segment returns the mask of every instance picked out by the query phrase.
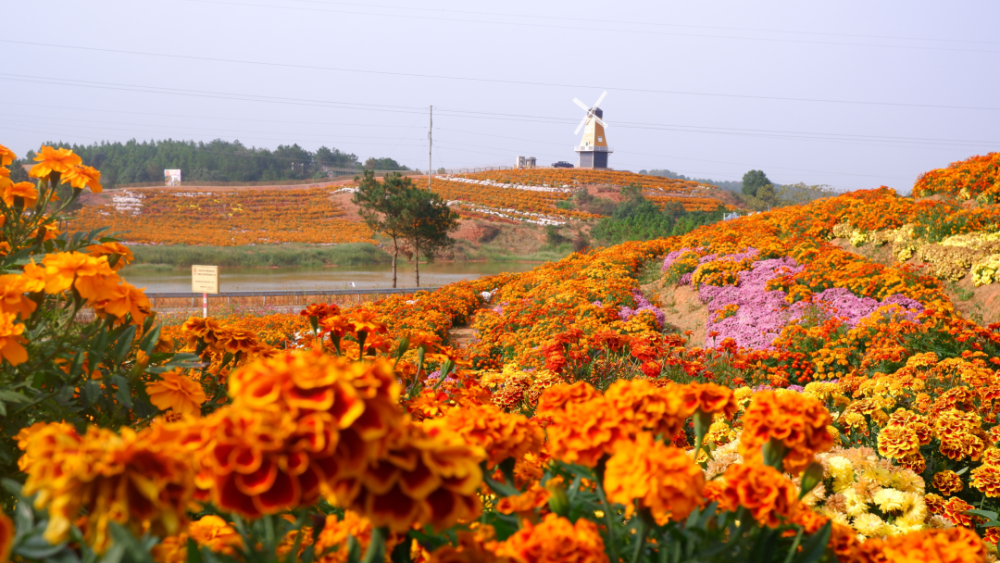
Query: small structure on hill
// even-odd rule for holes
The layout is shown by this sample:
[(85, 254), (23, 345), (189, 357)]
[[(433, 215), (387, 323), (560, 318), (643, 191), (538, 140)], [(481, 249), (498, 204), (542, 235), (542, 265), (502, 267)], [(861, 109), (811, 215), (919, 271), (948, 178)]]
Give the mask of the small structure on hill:
[(515, 169), (532, 169), (537, 167), (537, 161), (535, 157), (531, 156), (529, 157), (519, 156), (516, 158)]
[(589, 107), (578, 99), (574, 98), (574, 102), (587, 113), (574, 133), (578, 135), (581, 129), (585, 129), (580, 144), (573, 149), (579, 154), (579, 168), (598, 169), (608, 169), (608, 155), (613, 152), (607, 141), (605, 130), (607, 125), (603, 120), (603, 112), (599, 106), (608, 93), (604, 92), (593, 106)]

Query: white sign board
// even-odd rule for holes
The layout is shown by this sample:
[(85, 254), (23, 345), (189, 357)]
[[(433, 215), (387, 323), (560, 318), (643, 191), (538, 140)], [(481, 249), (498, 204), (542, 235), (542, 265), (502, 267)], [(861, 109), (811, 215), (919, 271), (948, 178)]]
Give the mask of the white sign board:
[(219, 266), (192, 265), (192, 293), (219, 294)]
[(165, 186), (181, 186), (181, 169), (164, 169), (165, 177)]

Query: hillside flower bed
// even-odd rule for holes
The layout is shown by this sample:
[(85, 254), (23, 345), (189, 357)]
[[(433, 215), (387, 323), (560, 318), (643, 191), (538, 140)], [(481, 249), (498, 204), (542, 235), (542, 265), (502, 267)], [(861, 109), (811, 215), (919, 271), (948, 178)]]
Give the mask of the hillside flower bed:
[[(297, 315), (218, 319), (193, 317), (176, 326), (159, 327), (143, 296), (115, 273), (132, 255), (118, 241), (70, 237), (46, 226), (58, 213), (47, 196), (64, 179), (92, 189), (96, 180), (71, 152), (44, 148), (29, 185), (4, 184), (5, 337), (0, 338), (0, 400), (6, 413), (0, 461), (9, 476), (0, 523), (0, 559), (60, 561), (321, 561), (520, 562), (565, 561), (983, 562), (995, 559), (1000, 538), (1000, 324), (981, 326), (957, 313), (938, 279), (906, 265), (884, 266), (829, 243), (835, 227), (845, 222), (862, 231), (899, 229), (909, 221), (871, 202), (907, 207), (887, 190), (860, 192), (701, 227), (686, 235), (580, 253), (521, 274), (505, 274), (343, 308), (316, 302)], [(689, 283), (706, 306), (705, 347), (692, 346), (687, 334), (666, 333), (665, 305), (642, 288), (675, 289)], [(88, 326), (68, 322), (88, 302), (102, 317)], [(475, 330), (468, 345), (452, 337), (462, 324)], [(934, 215), (923, 219), (930, 230), (953, 219)], [(0, 146), (0, 166), (14, 158)]]

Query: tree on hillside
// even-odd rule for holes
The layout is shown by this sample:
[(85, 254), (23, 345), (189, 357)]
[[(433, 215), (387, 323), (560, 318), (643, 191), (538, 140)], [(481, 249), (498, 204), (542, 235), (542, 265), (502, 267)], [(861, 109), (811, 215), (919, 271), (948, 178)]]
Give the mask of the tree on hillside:
[(386, 157), (384, 158), (369, 158), (365, 161), (364, 166), (366, 169), (373, 170), (394, 170), (407, 171), (410, 169), (391, 158)]
[(413, 184), (411, 179), (396, 173), (387, 175), (383, 182), (377, 182), (372, 170), (365, 170), (363, 175), (354, 179), (359, 183), (358, 188), (351, 201), (359, 207), (359, 213), (366, 225), (376, 233), (389, 237), (392, 242), (392, 278), (393, 288), (397, 287), (397, 260), (405, 231), (404, 226), (406, 208), (408, 201), (408, 192), (417, 189)]
[(772, 183), (763, 171), (759, 170), (752, 170), (744, 174), (742, 181), (742, 193), (748, 196), (756, 196), (759, 189), (764, 186)]
[(336, 168), (356, 168), (360, 164), (356, 155), (343, 152), (335, 148), (333, 150), (323, 146), (316, 150), (314, 158), (315, 162), (320, 166)]
[(407, 252), (413, 259), (415, 264), (416, 284), (419, 288), (419, 259), (422, 254), (431, 262), (437, 253), (454, 245), (454, 240), (448, 235), (458, 227), (459, 217), (438, 194), (427, 190), (415, 188), (407, 190), (403, 222), (403, 237), (408, 246)]

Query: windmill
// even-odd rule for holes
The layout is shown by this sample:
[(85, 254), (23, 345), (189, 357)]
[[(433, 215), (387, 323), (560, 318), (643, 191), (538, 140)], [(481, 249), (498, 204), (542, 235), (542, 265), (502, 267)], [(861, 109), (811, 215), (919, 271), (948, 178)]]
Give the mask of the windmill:
[(578, 99), (574, 98), (573, 102), (587, 113), (573, 134), (579, 134), (582, 128), (584, 132), (580, 145), (574, 148), (575, 152), (579, 153), (579, 168), (604, 169), (608, 168), (608, 155), (614, 151), (608, 146), (605, 130), (607, 125), (603, 120), (603, 112), (599, 106), (608, 93), (605, 91), (593, 106), (589, 107)]

